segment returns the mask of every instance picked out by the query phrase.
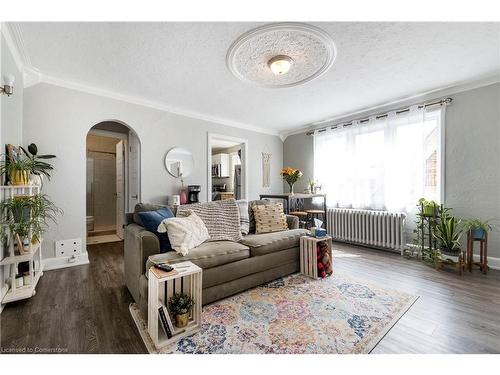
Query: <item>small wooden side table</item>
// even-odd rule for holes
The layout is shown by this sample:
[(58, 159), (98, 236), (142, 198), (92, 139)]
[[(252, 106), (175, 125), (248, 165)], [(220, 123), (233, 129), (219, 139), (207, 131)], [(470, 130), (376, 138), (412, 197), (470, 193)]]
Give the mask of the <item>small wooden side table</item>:
[[(487, 249), (487, 245), (488, 235), (487, 231), (484, 232), (484, 236), (482, 239), (478, 239), (474, 238), (473, 232), (469, 231), (467, 235), (467, 251), (466, 256), (467, 260), (467, 265), (469, 272), (472, 272), (472, 268), (474, 264), (479, 265), (480, 270), (485, 274), (486, 274), (488, 270)], [(473, 256), (474, 250), (474, 243), (479, 241), (480, 245), (480, 258), (479, 262), (474, 262)]]
[[(178, 273), (174, 275), (159, 278), (153, 273), (151, 268), (148, 272), (148, 332), (154, 343), (158, 349), (178, 341), (197, 332), (201, 329), (202, 293), (202, 269), (191, 262), (187, 261), (171, 265), (176, 269)], [(184, 293), (192, 297), (195, 303), (189, 317), (189, 322), (187, 326), (183, 328), (174, 327), (173, 335), (169, 340), (164, 333), (159, 321), (159, 308), (162, 304), (168, 307), (168, 299), (175, 293)]]
[(330, 257), (330, 261), (333, 269), (332, 241), (332, 237), (328, 236), (318, 238), (310, 236), (302, 236), (300, 239), (300, 272), (305, 275), (315, 279), (321, 278), (318, 275), (317, 251), (319, 242), (326, 242), (328, 246), (328, 252)]

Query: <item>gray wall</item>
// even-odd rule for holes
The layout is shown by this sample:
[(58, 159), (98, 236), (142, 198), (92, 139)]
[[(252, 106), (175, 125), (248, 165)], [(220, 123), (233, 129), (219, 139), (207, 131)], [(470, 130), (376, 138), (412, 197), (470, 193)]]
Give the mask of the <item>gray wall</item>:
[[(12, 74), (15, 76), (14, 89), (14, 94), (9, 97), (6, 95), (0, 95), (0, 145), (1, 149), (0, 154), (5, 152), (4, 145), (7, 143), (17, 145), (21, 145), (22, 129), (23, 95), (23, 78), (15, 63), (14, 59), (2, 33), (0, 48), (1, 60), (0, 81), (5, 74)], [(4, 287), (4, 278), (3, 267), (0, 267), (0, 299), (3, 295), (1, 294)], [(3, 258), (3, 249), (0, 249), (0, 259)], [(0, 183), (3, 184), (2, 180)]]
[[(198, 184), (202, 186), (201, 200), (206, 200), (207, 178), (207, 132), (248, 139), (249, 152), (248, 178), (249, 198), (254, 199), (262, 192), (281, 192), (283, 187), (278, 173), (282, 165), (283, 145), (279, 137), (267, 135), (176, 115), (162, 111), (46, 84), (39, 84), (25, 89), (24, 98), (24, 114), (23, 137), (24, 143), (36, 142), (41, 153), (52, 153), (58, 156), (54, 163), (55, 171), (51, 180), (44, 185), (44, 190), (65, 212), (64, 217), (59, 219), (57, 226), (52, 227), (45, 237), (43, 254), (45, 258), (54, 256), (54, 240), (81, 237), (85, 241), (85, 141), (88, 130), (94, 125), (104, 120), (119, 120), (129, 125), (139, 136), (141, 143), (141, 201), (166, 203), (166, 196), (177, 192), (181, 183), (169, 175), (163, 164), (166, 151), (175, 146), (185, 147), (193, 152), (195, 161), (195, 169), (193, 174), (185, 179), (185, 184)], [(271, 169), (271, 188), (261, 188), (261, 153), (264, 149), (273, 153)]]
[[(445, 204), (453, 208), (456, 215), (460, 217), (476, 217), (484, 219), (500, 219), (500, 117), (499, 113), (500, 101), (500, 83), (490, 85), (450, 95), (454, 100), (451, 105), (447, 107), (445, 121)], [(313, 138), (302, 133), (289, 136), (284, 142), (283, 153), (283, 162), (285, 166), (291, 166), (305, 171), (305, 176), (313, 173)], [(490, 233), (489, 244), (489, 254), (493, 257), (500, 257), (500, 238), (498, 230)], [(384, 111), (393, 107), (380, 108), (376, 111), (361, 113), (355, 116), (356, 118)], [(419, 101), (442, 97), (446, 93), (442, 92), (422, 98)], [(305, 179), (300, 184), (300, 189), (304, 189)], [(401, 107), (412, 102), (400, 103)]]

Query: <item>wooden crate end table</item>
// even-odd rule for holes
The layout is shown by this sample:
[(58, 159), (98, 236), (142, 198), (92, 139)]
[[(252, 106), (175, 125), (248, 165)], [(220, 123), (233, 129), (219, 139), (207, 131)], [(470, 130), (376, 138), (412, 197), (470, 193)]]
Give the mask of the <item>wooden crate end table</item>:
[(305, 275), (315, 279), (319, 279), (318, 273), (317, 260), (317, 244), (320, 242), (326, 242), (328, 246), (328, 250), (333, 269), (332, 239), (330, 236), (327, 236), (318, 238), (310, 236), (302, 236), (300, 239), (300, 272)]
[[(151, 269), (148, 272), (148, 332), (153, 342), (158, 349), (174, 343), (187, 336), (189, 336), (201, 330), (202, 293), (202, 269), (191, 262), (187, 261), (171, 265), (178, 271), (178, 274), (159, 278), (153, 273)], [(160, 323), (158, 310), (161, 304), (168, 306), (168, 299), (175, 293), (184, 293), (191, 296), (196, 303), (190, 313), (188, 326), (182, 328), (174, 327), (174, 332), (172, 337), (168, 339), (163, 330)]]

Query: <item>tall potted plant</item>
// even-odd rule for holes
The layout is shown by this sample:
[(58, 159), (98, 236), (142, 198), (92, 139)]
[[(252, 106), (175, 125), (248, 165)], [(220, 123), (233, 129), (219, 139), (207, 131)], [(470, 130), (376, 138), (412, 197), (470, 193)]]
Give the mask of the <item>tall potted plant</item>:
[(280, 174), (285, 182), (289, 185), (290, 194), (294, 194), (293, 187), (296, 182), (301, 178), (303, 174), (300, 170), (289, 167), (286, 167), (281, 170)]

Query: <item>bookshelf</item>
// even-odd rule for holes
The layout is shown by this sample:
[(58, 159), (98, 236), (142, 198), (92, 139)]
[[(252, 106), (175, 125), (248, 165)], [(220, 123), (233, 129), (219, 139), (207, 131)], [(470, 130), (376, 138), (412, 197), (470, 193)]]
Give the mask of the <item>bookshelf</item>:
[[(148, 272), (148, 332), (153, 342), (158, 349), (174, 343), (187, 336), (193, 335), (201, 329), (202, 293), (202, 269), (191, 262), (187, 261), (170, 265), (179, 273), (172, 275), (158, 278), (151, 268)], [(173, 335), (170, 339), (166, 336), (160, 323), (158, 310), (161, 305), (168, 306), (168, 299), (175, 293), (185, 293), (195, 300), (195, 304), (190, 313), (188, 326), (181, 328), (174, 327)], [(172, 322), (175, 320), (171, 317)]]
[[(8, 275), (6, 282), (8, 288), (7, 292), (2, 298), (1, 303), (4, 304), (15, 301), (32, 297), (36, 292), (36, 287), (40, 278), (43, 274), (42, 249), (43, 239), (41, 238), (34, 242), (30, 241), (29, 244), (23, 246), (23, 254), (15, 253), (15, 239), (13, 233), (10, 233), (9, 226), (2, 222), (2, 229), (0, 241), (0, 246), (3, 256), (0, 260), (0, 265), (4, 270), (4, 275)], [(0, 186), (0, 200), (3, 201), (17, 197), (27, 197), (40, 194), (40, 187), (32, 185), (7, 185), (5, 186)], [(23, 262), (28, 262), (28, 274), (23, 279), (24, 286), (17, 286), (16, 279), (19, 264)], [(28, 238), (32, 238), (31, 228), (28, 234)], [(24, 280), (28, 280), (25, 284)]]

